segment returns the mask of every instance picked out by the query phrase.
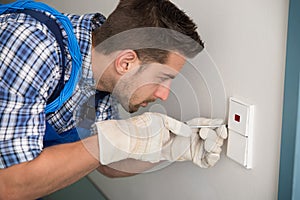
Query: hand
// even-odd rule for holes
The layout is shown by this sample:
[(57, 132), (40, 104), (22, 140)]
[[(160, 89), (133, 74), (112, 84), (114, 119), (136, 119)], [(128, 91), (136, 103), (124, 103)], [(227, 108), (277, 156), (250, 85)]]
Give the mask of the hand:
[(188, 125), (215, 126), (218, 128), (191, 128), (183, 123), (167, 116), (162, 114), (149, 112), (126, 120), (111, 120), (96, 123), (96, 128), (98, 132), (98, 136), (100, 149), (100, 162), (104, 165), (129, 158), (145, 161), (153, 162), (158, 162), (162, 160), (175, 161), (190, 161), (203, 168), (207, 168), (215, 165), (220, 158), (221, 148), (223, 144), (223, 140), (227, 138), (227, 133), (225, 125), (222, 125), (223, 120), (214, 119), (196, 118), (187, 122)]
[[(217, 119), (195, 118), (186, 123), (192, 127), (192, 125), (201, 126), (208, 126), (207, 128), (192, 128), (191, 143), (190, 141), (191, 146), (179, 160), (192, 160), (194, 163), (203, 168), (206, 168), (214, 166), (220, 158), (220, 154), (222, 150), (221, 147), (223, 145), (223, 141), (227, 138), (227, 130), (224, 124), (223, 125), (223, 120)], [(183, 139), (178, 138), (179, 141)]]
[[(94, 125), (98, 133), (99, 146), (100, 150), (100, 162), (104, 165), (129, 158), (145, 161), (154, 162), (158, 162), (162, 160), (168, 160), (173, 161), (169, 155), (164, 155), (162, 154), (169, 151), (163, 151), (163, 148), (168, 148), (171, 143), (173, 138), (177, 136), (183, 138), (189, 139), (192, 134), (191, 128), (187, 125), (163, 114), (147, 112), (139, 116), (133, 117), (126, 120), (111, 120), (98, 122)], [(189, 142), (185, 148), (189, 147)]]

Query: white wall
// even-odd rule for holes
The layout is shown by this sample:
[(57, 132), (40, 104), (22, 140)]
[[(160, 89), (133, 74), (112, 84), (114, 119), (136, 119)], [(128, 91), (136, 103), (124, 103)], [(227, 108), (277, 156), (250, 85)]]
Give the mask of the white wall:
[(51, 6), (52, 6), (62, 12), (69, 13), (74, 13), (78, 14), (91, 13), (99, 12), (106, 16), (115, 8), (119, 1), (115, 0), (96, 0), (98, 1), (92, 0), (87, 0), (83, 1), (79, 0), (63, 0), (59, 1), (51, 0), (36, 0), (38, 1), (46, 3)]
[[(173, 0), (176, 4), (187, 12), (198, 23), (199, 31), (206, 43), (207, 49), (220, 70), (227, 96), (240, 96), (256, 106), (255, 125), (254, 130), (255, 134), (254, 147), (254, 169), (246, 170), (223, 155), (221, 160), (213, 169), (201, 169), (189, 163), (176, 163), (162, 170), (151, 173), (123, 179), (108, 179), (95, 172), (89, 176), (109, 198), (116, 200), (190, 199), (217, 200), (272, 200), (277, 199), (277, 190), (279, 167), (280, 140), (284, 74), (286, 37), (288, 6), (288, 0), (220, 0), (216, 1), (206, 0)], [(117, 0), (104, 0), (100, 1), (90, 0), (81, 1), (77, 0), (61, 1), (47, 0), (47, 2), (64, 12), (73, 12), (78, 13), (99, 11), (107, 15), (116, 5)], [(190, 118), (192, 114), (187, 114), (182, 118)], [(198, 81), (190, 80), (196, 85)], [(200, 99), (202, 94), (197, 94)]]

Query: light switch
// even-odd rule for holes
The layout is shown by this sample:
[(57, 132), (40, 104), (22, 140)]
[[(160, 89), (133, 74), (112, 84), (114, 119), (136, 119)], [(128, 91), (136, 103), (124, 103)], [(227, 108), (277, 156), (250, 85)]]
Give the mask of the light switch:
[(252, 168), (252, 153), (251, 144), (248, 137), (243, 136), (233, 131), (229, 130), (228, 134), (228, 138), (227, 155), (230, 158), (248, 169)]
[(248, 104), (241, 101), (237, 99), (232, 97), (231, 99), (230, 97), (229, 108), (228, 128), (243, 135), (248, 136), (249, 132), (251, 132), (252, 127), (253, 113), (253, 105)]
[(228, 129), (229, 129), (228, 134), (227, 156), (233, 160), (237, 162), (248, 169), (252, 168), (252, 153), (253, 143), (252, 145), (253, 137), (253, 132), (254, 110), (254, 106), (250, 104), (245, 103), (237, 99), (232, 97), (230, 100), (229, 106)]

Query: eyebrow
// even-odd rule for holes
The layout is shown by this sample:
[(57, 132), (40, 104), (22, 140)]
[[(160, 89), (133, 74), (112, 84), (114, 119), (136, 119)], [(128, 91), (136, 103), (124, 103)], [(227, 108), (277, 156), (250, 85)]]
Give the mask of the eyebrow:
[(174, 79), (175, 77), (175, 75), (171, 74), (164, 73), (163, 75), (169, 77), (167, 78)]

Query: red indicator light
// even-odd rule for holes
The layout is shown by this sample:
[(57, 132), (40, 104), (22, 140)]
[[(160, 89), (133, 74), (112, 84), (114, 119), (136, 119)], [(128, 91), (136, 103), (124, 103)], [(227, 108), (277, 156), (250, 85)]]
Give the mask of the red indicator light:
[(236, 122), (240, 122), (240, 116), (236, 114), (234, 115), (234, 119)]

